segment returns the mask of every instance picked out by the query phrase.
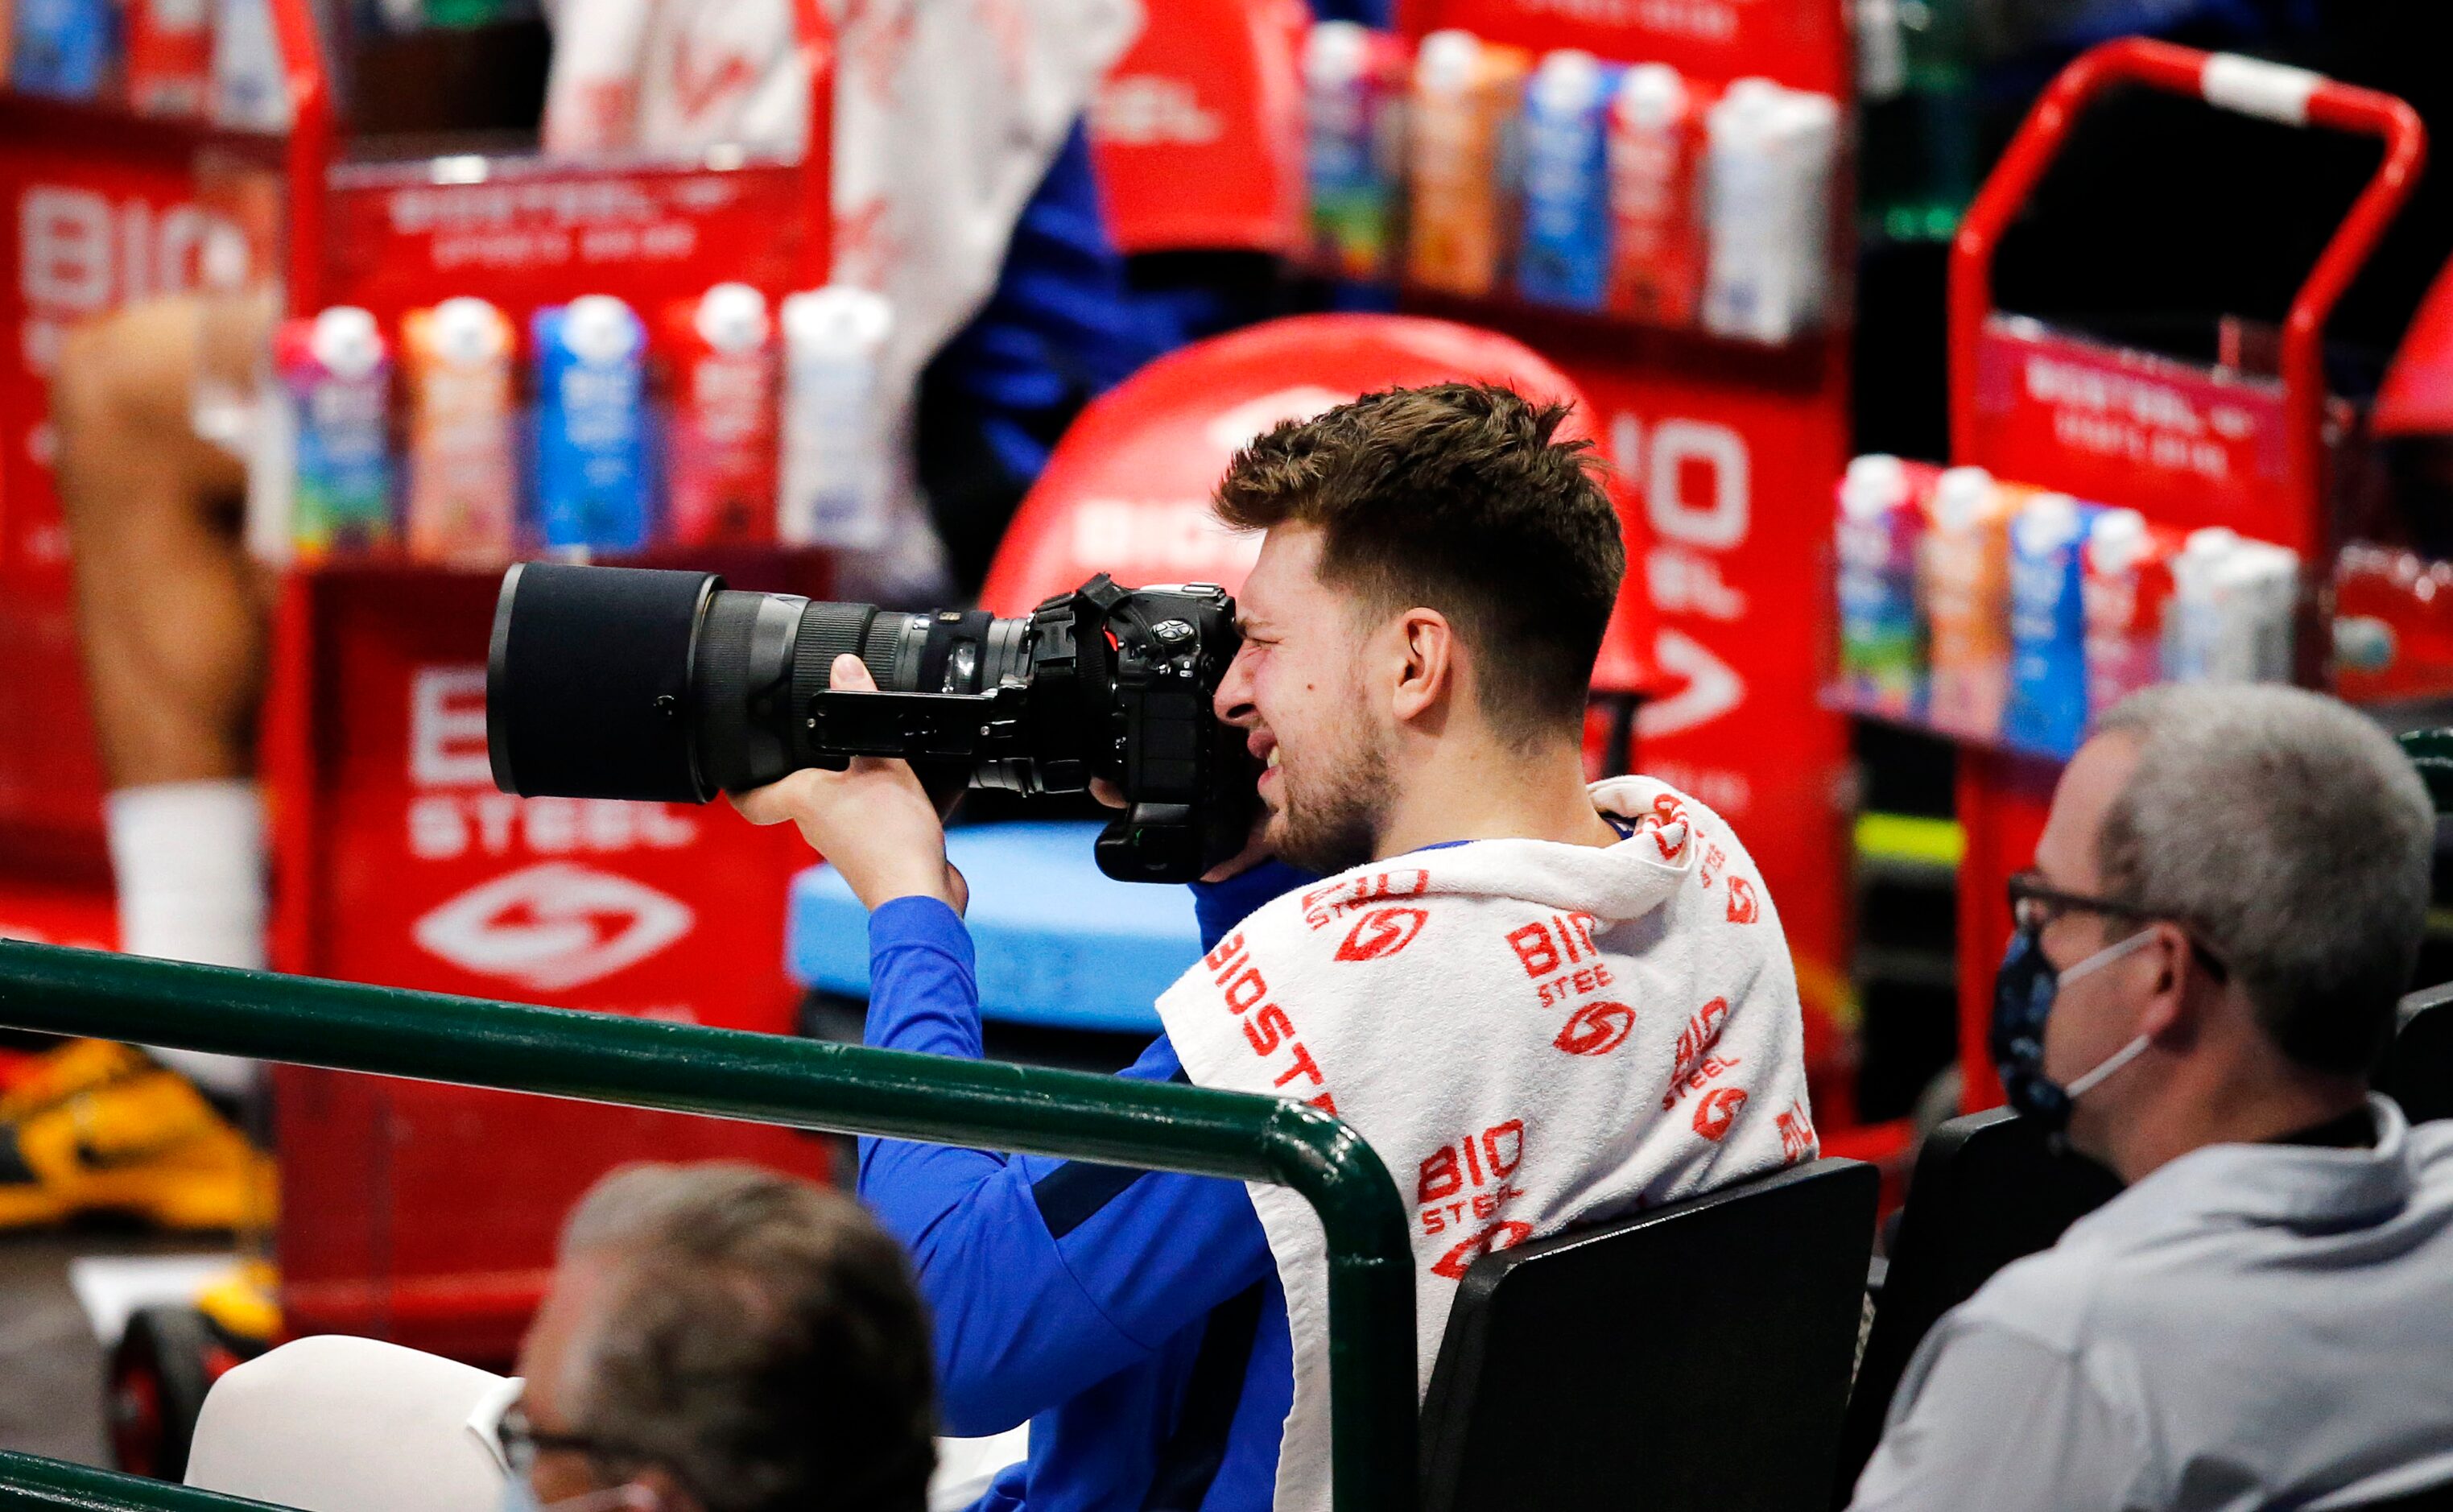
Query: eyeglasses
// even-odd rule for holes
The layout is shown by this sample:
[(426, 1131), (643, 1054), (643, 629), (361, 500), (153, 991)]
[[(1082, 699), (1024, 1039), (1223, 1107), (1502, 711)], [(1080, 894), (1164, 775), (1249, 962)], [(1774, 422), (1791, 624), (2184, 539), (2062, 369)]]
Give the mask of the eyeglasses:
[(2067, 913), (2085, 912), (2145, 922), (2161, 917), (2151, 911), (2125, 902), (2062, 890), (2051, 885), (2040, 871), (2030, 870), (2016, 874), (2007, 879), (2006, 889), (2014, 925), (2024, 931), (2039, 932)]
[(540, 1451), (560, 1450), (597, 1455), (613, 1453), (613, 1448), (593, 1436), (538, 1430), (521, 1403), (515, 1401), (505, 1407), (495, 1425), (496, 1440), (513, 1475), (525, 1477), (531, 1471)]
[(2222, 956), (2202, 941), (2188, 923), (2139, 905), (2060, 889), (2049, 885), (2041, 872), (2030, 870), (2012, 875), (2005, 885), (2015, 927), (2034, 938), (2064, 915), (2084, 912), (2141, 923), (2170, 923), (2183, 930), (2194, 953), (2219, 981), (2228, 975), (2228, 965)]

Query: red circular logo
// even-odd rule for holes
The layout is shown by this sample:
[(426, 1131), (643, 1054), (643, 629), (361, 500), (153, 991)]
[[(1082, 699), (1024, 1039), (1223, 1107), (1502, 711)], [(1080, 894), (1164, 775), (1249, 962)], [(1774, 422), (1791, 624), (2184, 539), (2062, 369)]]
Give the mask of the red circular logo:
[(1393, 956), (1407, 946), (1421, 930), (1427, 918), (1426, 909), (1410, 907), (1385, 907), (1365, 914), (1335, 951), (1334, 959), (1341, 962), (1361, 962)]
[(1726, 918), (1730, 923), (1745, 924), (1754, 922), (1758, 915), (1758, 905), (1752, 885), (1745, 879), (1733, 876), (1729, 879), (1726, 910)]
[(1699, 1100), (1693, 1119), (1694, 1130), (1708, 1141), (1718, 1143), (1725, 1137), (1747, 1099), (1747, 1093), (1741, 1087), (1720, 1087), (1707, 1092)]
[(1468, 1266), (1485, 1253), (1509, 1248), (1531, 1237), (1532, 1230), (1530, 1224), (1516, 1221), (1501, 1221), (1455, 1245), (1431, 1267), (1434, 1274), (1452, 1280), (1462, 1278)]
[(1630, 1005), (1619, 1002), (1598, 1001), (1586, 1005), (1570, 1017), (1554, 1041), (1555, 1047), (1573, 1055), (1596, 1056), (1608, 1053), (1625, 1041), (1635, 1024), (1636, 1012)]

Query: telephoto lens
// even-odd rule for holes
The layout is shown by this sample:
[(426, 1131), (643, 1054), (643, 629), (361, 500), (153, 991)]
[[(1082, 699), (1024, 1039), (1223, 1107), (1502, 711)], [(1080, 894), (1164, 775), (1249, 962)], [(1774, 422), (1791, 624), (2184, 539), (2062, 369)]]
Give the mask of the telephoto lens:
[[(1209, 702), (1238, 645), (1231, 598), (1210, 585), (1127, 590), (1102, 577), (1039, 606), (1028, 618), (998, 618), (979, 610), (886, 611), (872, 606), (728, 589), (711, 573), (528, 563), (506, 574), (493, 623), (488, 665), (488, 740), (495, 782), (506, 793), (694, 803), (765, 785), (803, 766), (841, 767), (857, 755), (902, 757), (932, 778), (1030, 794), (1080, 792), (1096, 777), (1117, 784), (1128, 806), (1097, 846), (1101, 867), (1125, 880), (1186, 880), (1241, 849), (1254, 803), (1251, 767), (1240, 733), (1214, 718)], [(877, 686), (874, 692), (831, 689), (830, 667), (845, 653), (860, 656)]]

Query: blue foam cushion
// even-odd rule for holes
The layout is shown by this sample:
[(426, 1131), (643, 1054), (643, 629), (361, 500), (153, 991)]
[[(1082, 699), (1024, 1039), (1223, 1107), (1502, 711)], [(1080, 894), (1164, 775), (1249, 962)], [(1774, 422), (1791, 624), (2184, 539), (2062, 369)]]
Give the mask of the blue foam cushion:
[[(975, 943), (982, 1014), (987, 1019), (1044, 1025), (1158, 1033), (1154, 1000), (1201, 955), (1191, 899), (1182, 887), (1114, 882), (1098, 871), (1093, 857), (1096, 823), (1008, 823), (954, 828), (947, 836), (948, 854), (969, 884), (968, 927)], [(861, 999), (869, 993), (868, 915), (838, 873), (822, 864), (799, 875), (791, 888), (787, 945), (789, 971), (806, 987)]]

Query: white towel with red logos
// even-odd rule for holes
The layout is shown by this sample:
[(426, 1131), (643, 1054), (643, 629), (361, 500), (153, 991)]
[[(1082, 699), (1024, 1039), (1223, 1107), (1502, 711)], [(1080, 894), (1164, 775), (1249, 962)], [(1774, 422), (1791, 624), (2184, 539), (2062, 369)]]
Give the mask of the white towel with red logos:
[[(1408, 1204), (1416, 1261), (1419, 1387), (1427, 1383), (1459, 1279), (1481, 1253), (1725, 1185), (1810, 1157), (1817, 1147), (1807, 1103), (1800, 1005), (1785, 937), (1755, 866), (1725, 823), (1696, 801), (1648, 777), (1623, 777), (1593, 786), (1596, 808), (1634, 824), (1633, 837), (1606, 848), (1507, 838), (1426, 850), (1358, 867), (1263, 906), (1158, 1001), (1167, 1035), (1197, 1085), (1307, 1100), (1346, 1119), (1382, 1157)], [(1308, 1204), (1286, 1187), (1249, 1185), (1286, 1291), (1296, 1366), (1273, 1502), (1280, 1512), (1327, 1512), (1331, 1502), (1325, 1238)]]

